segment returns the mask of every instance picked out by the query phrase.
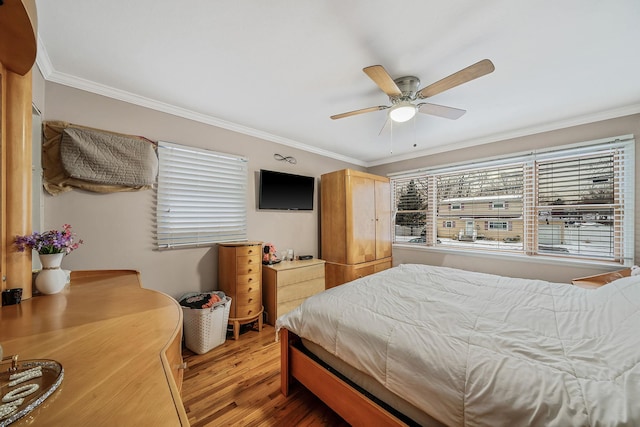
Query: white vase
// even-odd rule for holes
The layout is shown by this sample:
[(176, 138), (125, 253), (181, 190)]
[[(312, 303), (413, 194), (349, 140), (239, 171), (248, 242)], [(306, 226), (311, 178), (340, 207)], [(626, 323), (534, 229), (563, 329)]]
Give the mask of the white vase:
[(64, 254), (65, 253), (57, 253), (55, 254), (39, 254), (39, 258), (42, 265), (42, 269), (36, 277), (35, 284), (38, 291), (44, 294), (55, 294), (61, 292), (65, 287), (67, 280), (67, 275), (60, 267)]

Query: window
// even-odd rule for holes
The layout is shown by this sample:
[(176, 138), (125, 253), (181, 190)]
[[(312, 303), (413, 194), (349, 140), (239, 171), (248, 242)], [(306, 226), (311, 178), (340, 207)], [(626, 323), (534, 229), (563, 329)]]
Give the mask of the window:
[(487, 225), (487, 229), (492, 230), (508, 230), (509, 228), (509, 224), (508, 222), (488, 221)]
[(247, 163), (245, 158), (166, 142), (158, 142), (159, 168), (156, 207), (156, 240), (158, 249), (168, 249), (184, 247), (210, 246), (218, 242), (241, 240), (246, 240)]
[(394, 180), (392, 186), (395, 199), (395, 232), (396, 240), (405, 243), (426, 243), (426, 228), (425, 230), (428, 202), (428, 183), (426, 179), (410, 179), (398, 179)]
[[(407, 229), (420, 228), (423, 241), (413, 241), (423, 245), (460, 250), (480, 249), (484, 251), (509, 252), (534, 256), (549, 255), (598, 260), (626, 264), (633, 261), (634, 220), (633, 215), (634, 139), (630, 136), (576, 145), (559, 149), (526, 154), (498, 160), (490, 160), (395, 175), (391, 176), (396, 204), (395, 243), (407, 242)], [(407, 198), (409, 182), (412, 187), (414, 216), (402, 216), (402, 225), (397, 219), (407, 205), (399, 202)]]

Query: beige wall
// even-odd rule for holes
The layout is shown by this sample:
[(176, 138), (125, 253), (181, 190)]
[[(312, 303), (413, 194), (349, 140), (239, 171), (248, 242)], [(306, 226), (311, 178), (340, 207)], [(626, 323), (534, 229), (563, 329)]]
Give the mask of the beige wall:
[[(633, 115), (589, 124), (481, 145), (476, 147), (450, 151), (369, 168), (368, 172), (381, 175), (427, 167), (437, 166), (498, 156), (513, 153), (519, 153), (544, 148), (629, 134), (634, 134), (637, 140), (640, 136), (640, 114)], [(452, 267), (516, 277), (537, 278), (553, 281), (566, 282), (572, 278), (595, 274), (612, 269), (607, 267), (588, 265), (570, 265), (557, 260), (549, 262), (539, 259), (509, 257), (497, 257), (486, 254), (466, 255), (429, 249), (419, 249), (394, 246), (394, 265), (402, 263), (419, 263)], [(635, 264), (640, 261), (640, 215), (635, 216)], [(640, 149), (636, 148), (636, 183), (640, 182)], [(636, 184), (635, 193), (635, 213), (640, 206), (640, 188)]]
[[(118, 132), (145, 136), (151, 139), (168, 141), (247, 157), (250, 175), (248, 197), (248, 239), (274, 243), (278, 249), (293, 248), (297, 254), (319, 255), (319, 175), (347, 167), (363, 169), (354, 165), (227, 130), (174, 116), (46, 81), (44, 120), (62, 120), (82, 125)], [(98, 194), (75, 190), (55, 197), (46, 194), (44, 204), (45, 229), (59, 227), (68, 222), (86, 243), (64, 259), (63, 268), (74, 270), (87, 269), (139, 269), (145, 287), (162, 291), (176, 297), (186, 292), (217, 289), (217, 248), (184, 249), (161, 252), (154, 250), (153, 232), (154, 206), (153, 191), (105, 194)], [(316, 208), (311, 212), (287, 212), (257, 211), (255, 194), (256, 174), (260, 168), (316, 177)], [(274, 160), (274, 153), (296, 157), (297, 165)]]
[[(274, 243), (279, 249), (292, 248), (298, 253), (319, 254), (319, 209), (309, 212), (257, 212), (255, 197), (256, 173), (261, 168), (319, 177), (323, 173), (348, 167), (363, 170), (361, 167), (234, 132), (45, 81), (39, 72), (34, 72), (34, 103), (43, 113), (45, 120), (62, 120), (93, 127), (241, 155), (248, 157), (250, 174), (248, 200), (248, 239)], [(185, 292), (217, 288), (217, 248), (186, 249), (158, 252), (153, 247), (153, 224), (154, 204), (152, 191), (103, 195), (74, 190), (56, 197), (44, 196), (45, 229), (57, 227), (69, 222), (85, 241), (83, 246), (64, 260), (64, 267), (72, 270), (124, 268), (140, 270), (145, 286), (177, 296)], [(381, 175), (423, 167), (434, 166), (626, 134), (640, 135), (640, 114), (585, 125), (392, 163), (369, 168), (369, 172)], [(484, 254), (468, 256), (425, 249), (404, 248), (397, 246), (394, 250), (394, 264), (413, 262), (447, 266), (517, 277), (537, 278), (565, 282), (575, 277), (598, 273), (608, 268), (598, 266), (574, 266), (528, 259), (510, 258), (506, 259)], [(298, 161), (296, 166), (274, 160), (273, 153), (295, 156)], [(640, 215), (636, 220), (636, 264), (640, 253)], [(636, 207), (640, 205), (640, 191), (636, 187)], [(316, 190), (316, 207), (318, 202), (319, 181)], [(636, 165), (640, 156), (640, 150), (636, 151)], [(640, 167), (636, 167), (636, 178), (640, 172)]]

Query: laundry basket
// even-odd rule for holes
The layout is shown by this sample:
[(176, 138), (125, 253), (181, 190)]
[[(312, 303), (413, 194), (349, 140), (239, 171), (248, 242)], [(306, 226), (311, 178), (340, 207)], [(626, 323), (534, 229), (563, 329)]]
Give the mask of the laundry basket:
[[(203, 354), (224, 343), (226, 338), (227, 326), (230, 310), (231, 302), (231, 298), (226, 296), (223, 292), (210, 292), (210, 294), (216, 293), (221, 299), (221, 301), (208, 308), (200, 309), (181, 306), (183, 314), (185, 346), (190, 350), (198, 354)], [(189, 297), (198, 295), (201, 293), (190, 293), (182, 296), (179, 301), (181, 302)]]

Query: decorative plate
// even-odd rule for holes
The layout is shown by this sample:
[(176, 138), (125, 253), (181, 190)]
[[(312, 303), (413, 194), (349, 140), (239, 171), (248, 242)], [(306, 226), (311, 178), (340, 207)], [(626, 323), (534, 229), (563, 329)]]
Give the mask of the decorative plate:
[[(25, 360), (17, 363), (8, 358), (0, 363), (0, 427), (4, 427), (25, 416), (47, 399), (59, 386), (63, 380), (64, 372), (62, 365), (58, 362), (53, 360)], [(11, 400), (16, 397), (23, 396), (17, 400)], [(11, 369), (15, 364), (16, 370)], [(29, 379), (24, 380), (25, 376)]]

